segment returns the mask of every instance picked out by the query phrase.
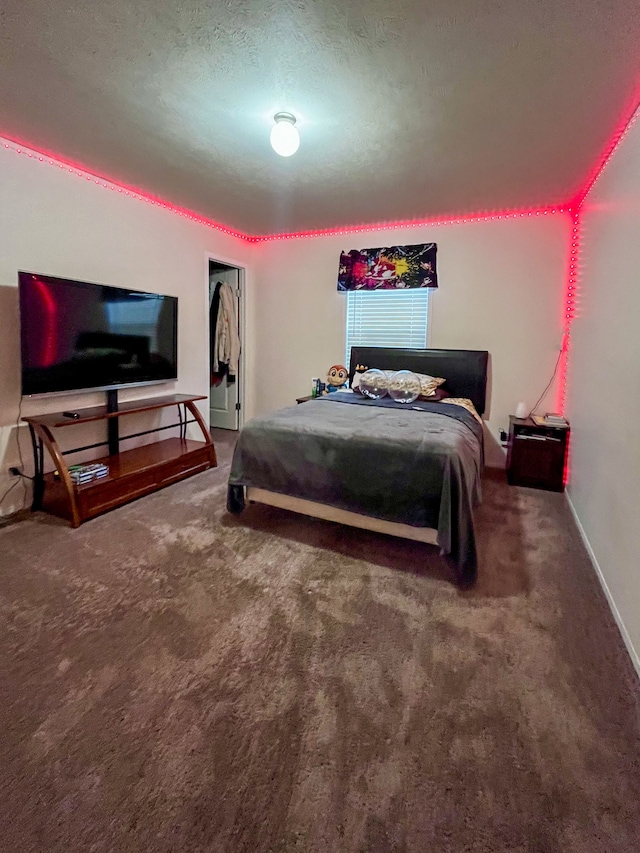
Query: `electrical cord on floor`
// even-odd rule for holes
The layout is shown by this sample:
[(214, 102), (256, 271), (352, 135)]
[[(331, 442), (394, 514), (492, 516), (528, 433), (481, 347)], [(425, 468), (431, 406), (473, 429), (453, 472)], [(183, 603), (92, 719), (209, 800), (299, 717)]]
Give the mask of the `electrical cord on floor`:
[(563, 353), (563, 349), (560, 349), (553, 373), (551, 378), (548, 384), (542, 394), (538, 399), (532, 408), (529, 412), (528, 417), (530, 418), (536, 411), (538, 406), (541, 404), (552, 385), (556, 377), (561, 357)]
[[(18, 509), (6, 515), (0, 515), (0, 528), (11, 522), (16, 517), (23, 513), (25, 506), (25, 501), (23, 500), (22, 506)], [(0, 508), (4, 501), (14, 488), (19, 484), (19, 480), (17, 479), (5, 492), (0, 499)]]
[(4, 524), (12, 519), (24, 510), (27, 503), (28, 493), (28, 488), (25, 480), (33, 479), (24, 473), (24, 460), (20, 443), (20, 436), (19, 432), (20, 426), (22, 406), (22, 399), (21, 397), (19, 405), (16, 423), (16, 440), (20, 465), (20, 474), (18, 479), (13, 483), (9, 487), (0, 498), (0, 508), (5, 500), (15, 487), (21, 482), (23, 486), (23, 493), (22, 506), (18, 509), (7, 515), (0, 515), (0, 525)]
[(20, 465), (21, 476), (23, 487), (23, 510), (25, 506), (28, 498), (28, 488), (25, 480), (30, 478), (25, 473), (25, 466), (20, 441), (20, 427), (22, 408), (22, 396), (19, 403), (18, 412), (16, 423), (16, 441)]
[[(0, 507), (4, 501), (14, 488), (18, 485), (20, 481), (17, 478), (16, 481), (10, 486), (0, 498)], [(7, 518), (9, 518), (16, 513), (12, 513), (7, 516), (0, 516), (0, 522)], [(16, 511), (19, 512), (20, 510)]]

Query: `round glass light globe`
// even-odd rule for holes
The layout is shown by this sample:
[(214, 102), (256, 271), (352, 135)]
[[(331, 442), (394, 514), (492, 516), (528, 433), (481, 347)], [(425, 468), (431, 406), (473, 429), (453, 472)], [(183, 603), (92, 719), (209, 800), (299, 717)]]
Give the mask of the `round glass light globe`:
[(421, 385), (420, 380), (416, 374), (408, 370), (401, 370), (394, 373), (390, 379), (388, 385), (388, 392), (394, 401), (407, 404), (415, 401), (421, 393)]
[(370, 369), (363, 373), (360, 379), (360, 389), (362, 394), (372, 399), (379, 399), (387, 394), (388, 386), (388, 381), (384, 371), (377, 369)]
[(284, 119), (280, 119), (273, 127), (270, 134), (270, 142), (275, 152), (284, 157), (292, 156), (298, 150), (300, 143), (300, 138), (298, 130), (290, 120)]

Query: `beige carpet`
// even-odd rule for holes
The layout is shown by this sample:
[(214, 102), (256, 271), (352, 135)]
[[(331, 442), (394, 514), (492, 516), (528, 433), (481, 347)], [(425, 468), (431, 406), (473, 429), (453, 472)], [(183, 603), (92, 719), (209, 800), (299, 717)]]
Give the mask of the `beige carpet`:
[(0, 797), (3, 852), (156, 853), (459, 853), (634, 853), (640, 849), (640, 724), (638, 683), (561, 495), (507, 487), (500, 478), (486, 479), (484, 504), (478, 515), (481, 567), (477, 588), (464, 593), (455, 588), (435, 549), (253, 506), (237, 520), (224, 512), (225, 479), (230, 447), (219, 446), (223, 466), (88, 523), (76, 531), (43, 514), (0, 529)]

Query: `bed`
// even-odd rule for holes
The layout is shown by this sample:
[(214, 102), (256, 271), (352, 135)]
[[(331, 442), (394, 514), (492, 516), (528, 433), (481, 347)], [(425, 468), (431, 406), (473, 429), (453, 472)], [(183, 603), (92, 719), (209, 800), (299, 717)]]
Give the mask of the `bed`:
[(404, 369), (445, 378), (449, 398), (470, 400), (478, 416), (459, 403), (422, 401), (404, 405), (385, 398), (373, 401), (351, 392), (340, 392), (254, 418), (246, 424), (239, 436), (230, 472), (227, 505), (230, 512), (240, 514), (249, 500), (336, 522), (436, 545), (454, 568), (460, 585), (470, 585), (478, 576), (473, 511), (480, 499), (483, 458), (483, 431), (481, 417), (485, 410), (488, 360), (487, 351), (353, 347), (349, 373), (352, 380), (357, 365), (392, 370)]

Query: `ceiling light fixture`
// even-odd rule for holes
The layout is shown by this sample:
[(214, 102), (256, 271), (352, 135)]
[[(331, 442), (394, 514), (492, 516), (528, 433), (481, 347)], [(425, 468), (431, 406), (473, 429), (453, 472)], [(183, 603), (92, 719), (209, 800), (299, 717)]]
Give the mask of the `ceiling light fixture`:
[(285, 112), (279, 112), (274, 115), (275, 124), (271, 131), (270, 138), (271, 145), (275, 152), (284, 157), (292, 156), (298, 149), (300, 142), (299, 132), (295, 126), (296, 120), (292, 114)]

